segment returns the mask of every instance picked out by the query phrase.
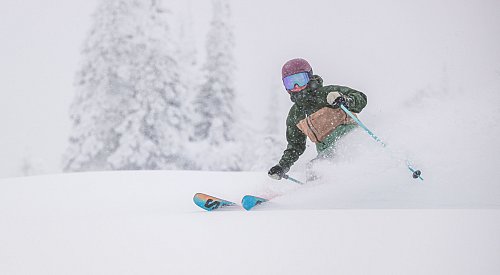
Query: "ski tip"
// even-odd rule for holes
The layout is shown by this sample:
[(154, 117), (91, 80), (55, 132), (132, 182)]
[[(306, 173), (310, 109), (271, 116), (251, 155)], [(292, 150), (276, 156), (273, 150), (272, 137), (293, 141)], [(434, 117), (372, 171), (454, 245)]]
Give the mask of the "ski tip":
[(194, 198), (198, 197), (202, 197), (209, 196), (209, 195), (202, 193), (197, 193), (192, 197)]
[(193, 196), (193, 200), (196, 204), (197, 201), (206, 200), (212, 197), (213, 196), (206, 195), (208, 194), (201, 193), (197, 193)]
[(209, 211), (213, 210), (213, 209), (205, 207), (205, 206), (207, 199), (208, 195), (201, 193), (196, 193), (193, 197), (193, 202), (199, 207), (207, 211)]

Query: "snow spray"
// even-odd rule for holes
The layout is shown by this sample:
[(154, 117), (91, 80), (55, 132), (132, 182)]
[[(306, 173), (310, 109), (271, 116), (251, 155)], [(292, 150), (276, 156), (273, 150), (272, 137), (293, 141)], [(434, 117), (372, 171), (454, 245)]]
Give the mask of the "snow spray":
[[(370, 130), (351, 112), (342, 104), (340, 104), (340, 106), (344, 112), (348, 115), (362, 128), (376, 141), (382, 145), (385, 149), (387, 147), (386, 143), (385, 143), (377, 136)], [(414, 168), (411, 161), (407, 159), (406, 164), (408, 168), (412, 173), (412, 177), (415, 179), (419, 179), (423, 181), (423, 179), (421, 176), (422, 172), (419, 170)]]

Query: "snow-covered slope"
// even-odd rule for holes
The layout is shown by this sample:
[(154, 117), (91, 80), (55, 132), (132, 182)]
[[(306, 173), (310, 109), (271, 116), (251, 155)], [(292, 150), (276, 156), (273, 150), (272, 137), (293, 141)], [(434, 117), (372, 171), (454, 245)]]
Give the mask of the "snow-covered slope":
[[(496, 209), (452, 209), (396, 209), (400, 207), (423, 206), (428, 198), (424, 193), (431, 192), (438, 196), (432, 185), (402, 181), (398, 188), (392, 185), (384, 185), (384, 195), (359, 184), (354, 190), (325, 181), (304, 188), (285, 181), (272, 181), (263, 173), (232, 173), (177, 171), (126, 171), (54, 175), (0, 180), (0, 274), (195, 274), (199, 273), (222, 274), (498, 274), (500, 270), (500, 210)], [(243, 210), (212, 212), (206, 212), (191, 203), (194, 192), (204, 192), (237, 201), (246, 193), (263, 194), (285, 194), (249, 213)], [(413, 202), (409, 203), (402, 201), (411, 197)], [(368, 208), (392, 208), (374, 210)], [(341, 209), (346, 206), (354, 209)]]

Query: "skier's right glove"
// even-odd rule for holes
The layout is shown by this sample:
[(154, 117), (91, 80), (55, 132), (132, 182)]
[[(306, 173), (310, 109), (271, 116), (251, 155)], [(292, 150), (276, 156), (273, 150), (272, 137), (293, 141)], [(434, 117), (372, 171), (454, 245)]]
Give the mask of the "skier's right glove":
[(327, 96), (327, 102), (335, 108), (339, 108), (341, 106), (339, 105), (343, 105), (347, 108), (349, 108), (353, 100), (350, 97), (346, 96), (339, 92), (330, 92)]
[(281, 180), (285, 175), (287, 171), (288, 173), (289, 168), (284, 168), (279, 165), (275, 165), (275, 166), (271, 168), (268, 172), (268, 174), (271, 178), (277, 180)]

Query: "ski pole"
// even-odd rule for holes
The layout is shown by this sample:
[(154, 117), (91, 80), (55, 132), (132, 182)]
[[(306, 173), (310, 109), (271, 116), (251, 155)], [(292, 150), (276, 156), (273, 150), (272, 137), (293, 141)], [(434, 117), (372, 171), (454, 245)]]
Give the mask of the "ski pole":
[[(380, 143), (384, 148), (387, 146), (382, 140), (371, 131), (351, 112), (342, 104), (340, 104), (341, 109), (348, 115), (361, 127), (376, 141)], [(419, 178), (419, 179), (423, 181), (423, 179), (421, 176), (421, 171), (416, 169), (412, 167), (411, 163), (407, 158), (406, 163), (406, 164), (408, 168), (412, 173), (412, 177), (415, 179)]]
[(304, 183), (289, 176), (285, 174), (283, 177), (284, 178), (291, 181), (296, 183), (299, 184), (303, 185)]

